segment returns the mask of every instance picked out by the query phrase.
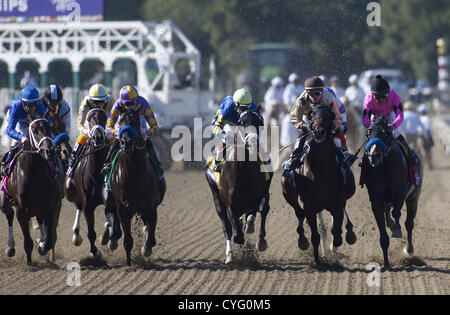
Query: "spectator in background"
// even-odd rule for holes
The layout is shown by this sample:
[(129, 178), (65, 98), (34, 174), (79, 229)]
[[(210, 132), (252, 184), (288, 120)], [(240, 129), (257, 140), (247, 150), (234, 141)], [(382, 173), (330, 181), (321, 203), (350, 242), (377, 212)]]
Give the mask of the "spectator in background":
[(279, 125), (280, 115), (288, 110), (285, 107), (283, 99), (284, 89), (284, 82), (282, 78), (276, 75), (271, 81), (271, 85), (267, 91), (264, 97), (265, 107), (265, 115), (264, 119), (266, 120), (268, 125), (270, 125), (270, 121), (273, 117), (277, 122), (276, 125)]
[(419, 131), (425, 129), (420, 119), (420, 116), (414, 111), (413, 106), (411, 101), (406, 101), (403, 106), (404, 112), (404, 120), (400, 127), (401, 132), (404, 136), (407, 142), (411, 148), (418, 152), (418, 139)]
[(336, 76), (332, 76), (330, 79), (330, 86), (333, 90), (335, 93), (337, 98), (342, 98), (345, 94), (345, 90), (341, 87), (339, 85), (339, 78)]
[(20, 88), (24, 88), (27, 86), (29, 86), (37, 88), (39, 87), (38, 84), (37, 80), (32, 76), (30, 71), (26, 71), (25, 70), (24, 75), (20, 82)]
[(354, 74), (349, 77), (349, 80), (350, 86), (346, 89), (345, 94), (348, 104), (358, 111), (358, 112), (362, 114), (362, 112), (364, 101), (365, 94), (363, 89), (359, 86), (358, 79), (358, 75)]
[(428, 105), (422, 104), (417, 108), (423, 127), (421, 131), (421, 137), (422, 144), (425, 154), (425, 159), (430, 169), (433, 169), (431, 149), (434, 145), (434, 142), (432, 134), (432, 123), (431, 119), (428, 114), (429, 112)]

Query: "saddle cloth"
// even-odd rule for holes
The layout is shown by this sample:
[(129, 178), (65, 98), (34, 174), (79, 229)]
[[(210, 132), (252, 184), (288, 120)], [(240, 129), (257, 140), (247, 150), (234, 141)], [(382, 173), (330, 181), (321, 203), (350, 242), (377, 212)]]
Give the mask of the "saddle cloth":
[[(220, 171), (218, 172), (214, 171), (215, 166), (217, 162), (215, 158), (214, 154), (208, 158), (206, 165), (206, 171), (209, 177), (214, 180), (217, 185), (218, 188), (221, 189), (220, 180)], [(268, 161), (264, 161), (261, 156), (262, 155), (258, 154), (258, 158), (260, 163), (263, 165), (270, 165), (271, 161), (270, 158)], [(270, 173), (267, 171), (264, 172), (265, 176), (265, 180), (268, 182), (270, 181), (271, 177)]]

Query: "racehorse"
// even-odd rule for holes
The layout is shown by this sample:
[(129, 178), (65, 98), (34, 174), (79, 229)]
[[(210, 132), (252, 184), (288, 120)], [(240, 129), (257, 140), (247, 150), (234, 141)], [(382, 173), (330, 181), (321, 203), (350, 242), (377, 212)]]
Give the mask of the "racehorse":
[(70, 159), (72, 151), (72, 148), (69, 142), (69, 137), (66, 130), (66, 127), (62, 120), (64, 116), (69, 114), (69, 111), (67, 112), (61, 117), (57, 114), (59, 111), (61, 106), (59, 103), (56, 108), (55, 112), (47, 110), (43, 117), (50, 119), (50, 125), (52, 132), (55, 137), (54, 139), (54, 143), (59, 155), (64, 168), (64, 172), (66, 172), (68, 167), (68, 163)]
[(41, 238), (37, 239), (39, 255), (45, 255), (50, 251), (50, 261), (55, 262), (54, 249), (57, 238), (56, 230), (62, 203), (63, 194), (61, 182), (61, 173), (54, 173), (57, 169), (61, 170), (61, 164), (56, 154), (52, 139), (51, 129), (46, 119), (40, 119), (32, 120), (29, 126), (29, 135), (32, 143), (26, 142), (22, 151), (16, 155), (10, 167), (10, 176), (2, 178), (2, 190), (0, 194), (0, 207), (7, 217), (9, 228), (9, 236), (7, 254), (11, 257), (15, 255), (15, 243), (13, 235), (13, 219), (14, 215), (13, 206), (16, 207), (17, 218), (21, 226), (24, 237), (24, 246), (27, 257), (27, 263), (31, 265), (31, 256), (33, 245), (29, 229), (29, 221), (31, 217), (36, 216), (40, 218), (43, 223), (41, 227)]
[[(373, 121), (366, 133), (368, 140), (366, 147), (365, 158), (362, 164), (362, 170), (364, 181), (367, 187), (372, 208), (380, 234), (380, 244), (383, 252), (385, 269), (390, 267), (388, 256), (389, 237), (386, 231), (386, 223), (393, 231), (392, 237), (402, 238), (401, 229), (399, 221), (403, 204), (406, 200), (407, 212), (407, 216), (405, 225), (408, 235), (408, 243), (403, 252), (412, 255), (414, 251), (412, 240), (412, 234), (422, 183), (422, 165), (415, 153), (411, 151), (417, 163), (419, 178), (417, 186), (413, 183), (414, 179), (408, 179), (408, 162), (398, 142), (393, 139), (392, 131), (388, 125), (388, 120), (382, 115)], [(393, 222), (389, 211), (393, 206), (392, 216), (396, 222)]]
[[(104, 128), (107, 120), (107, 113), (102, 109), (96, 108), (89, 111), (87, 115), (87, 120), (89, 124), (89, 137), (85, 144), (78, 161), (78, 165), (74, 172), (73, 178), (67, 177), (65, 185), (65, 194), (67, 199), (75, 204), (77, 208), (76, 218), (73, 227), (74, 234), (71, 242), (76, 246), (81, 245), (82, 241), (80, 234), (80, 212), (83, 212), (87, 223), (88, 231), (88, 238), (90, 242), (90, 252), (93, 257), (100, 253), (95, 245), (96, 235), (94, 227), (94, 212), (97, 206), (103, 204), (102, 192), (104, 181), (101, 172), (108, 150), (106, 132)], [(102, 245), (106, 245), (110, 237), (110, 228), (112, 225), (112, 234), (116, 234), (116, 239), (120, 238), (121, 232), (118, 220), (114, 220), (115, 216), (115, 208), (105, 204), (105, 213), (107, 220), (105, 226), (105, 230), (102, 235)], [(109, 247), (114, 250), (118, 246), (112, 242)]]
[[(336, 161), (336, 146), (333, 141), (333, 122), (335, 118), (334, 114), (328, 106), (318, 106), (313, 110), (310, 132), (313, 137), (309, 142), (304, 161), (299, 170), (283, 174), (281, 182), (283, 195), (286, 200), (293, 208), (298, 219), (297, 232), (299, 236), (298, 246), (301, 250), (305, 250), (310, 246), (304, 234), (303, 222), (306, 217), (311, 230), (311, 241), (313, 246), (315, 263), (320, 264), (318, 248), (320, 243), (320, 236), (318, 232), (316, 215), (324, 209), (328, 210), (333, 218), (333, 226), (331, 230), (333, 237), (331, 252), (342, 244), (342, 222), (346, 221), (346, 242), (351, 245), (356, 242), (356, 236), (353, 230), (353, 226), (345, 211), (346, 201), (354, 195), (356, 189), (353, 175), (349, 167), (345, 171), (345, 178), (340, 166)], [(298, 201), (299, 195), (303, 204), (303, 210)]]
[(114, 201), (124, 234), (124, 246), (126, 253), (127, 265), (131, 265), (131, 250), (133, 246), (133, 239), (131, 235), (131, 220), (136, 213), (139, 214), (145, 225), (143, 231), (145, 235), (145, 242), (141, 250), (143, 257), (149, 257), (152, 252), (152, 247), (156, 246), (155, 232), (157, 221), (157, 207), (162, 201), (163, 196), (160, 192), (157, 174), (147, 154), (145, 147), (145, 143), (140, 133), (140, 120), (138, 111), (133, 110), (129, 110), (119, 115), (118, 125), (120, 126), (119, 138), (120, 144), (120, 150), (118, 151), (113, 164), (110, 177), (110, 184), (111, 194)]
[[(238, 121), (237, 131), (234, 135), (234, 145), (225, 149), (227, 156), (223, 164), (220, 176), (220, 189), (207, 168), (206, 171), (206, 178), (212, 192), (217, 213), (222, 222), (222, 226), (226, 240), (226, 264), (232, 263), (233, 259), (231, 241), (232, 236), (235, 243), (240, 245), (244, 244), (244, 236), (240, 219), (241, 215), (248, 219), (250, 214), (253, 218), (258, 210), (261, 215), (261, 220), (257, 250), (262, 251), (267, 249), (268, 245), (265, 239), (266, 233), (265, 226), (266, 218), (270, 208), (269, 201), (269, 189), (273, 172), (263, 172), (258, 156), (259, 150), (259, 130), (264, 124), (256, 112), (248, 110), (242, 113)], [(242, 144), (238, 144), (238, 138)]]

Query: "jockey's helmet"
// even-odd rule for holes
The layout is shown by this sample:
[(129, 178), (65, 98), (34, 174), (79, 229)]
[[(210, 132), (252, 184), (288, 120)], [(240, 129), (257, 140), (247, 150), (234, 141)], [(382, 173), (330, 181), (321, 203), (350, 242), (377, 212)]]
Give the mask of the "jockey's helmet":
[(137, 101), (137, 100), (139, 96), (137, 89), (133, 86), (129, 85), (126, 85), (121, 89), (120, 94), (121, 101), (125, 103), (130, 102)]
[(371, 91), (373, 95), (385, 95), (389, 93), (390, 92), (390, 88), (389, 84), (381, 75), (377, 75), (375, 79), (373, 81), (371, 85)]
[(61, 102), (63, 95), (61, 90), (59, 86), (53, 84), (51, 85), (45, 89), (44, 96), (45, 99), (49, 102)]
[(21, 99), (23, 103), (36, 103), (41, 100), (40, 99), (40, 98), (38, 90), (34, 87), (30, 86), (26, 86), (21, 92)]
[(90, 99), (91, 103), (97, 101), (105, 101), (108, 95), (107, 90), (105, 86), (101, 84), (94, 84), (89, 90), (89, 101)]
[(233, 95), (233, 99), (234, 103), (238, 106), (244, 106), (248, 107), (251, 105), (252, 101), (252, 97), (249, 91), (243, 88), (236, 90), (234, 94)]
[(322, 89), (324, 88), (324, 84), (322, 79), (316, 76), (309, 78), (305, 81), (305, 90), (309, 90)]

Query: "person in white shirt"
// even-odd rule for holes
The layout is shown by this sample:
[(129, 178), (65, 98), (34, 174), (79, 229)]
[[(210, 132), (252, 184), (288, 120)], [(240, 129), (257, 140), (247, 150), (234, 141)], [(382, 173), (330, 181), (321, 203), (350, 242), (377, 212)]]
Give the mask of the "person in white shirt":
[(330, 88), (332, 88), (335, 93), (337, 98), (342, 99), (343, 96), (345, 96), (345, 90), (341, 87), (339, 85), (339, 78), (336, 76), (332, 76), (330, 79)]
[(277, 121), (275, 125), (279, 125), (280, 114), (288, 110), (284, 106), (283, 96), (284, 92), (284, 82), (281, 77), (277, 76), (272, 79), (271, 84), (265, 95), (264, 99), (265, 105), (264, 110), (265, 108), (265, 113), (264, 118), (268, 125), (270, 125), (273, 118)]
[(409, 144), (411, 148), (418, 152), (418, 137), (420, 130), (424, 130), (424, 127), (420, 119), (420, 116), (414, 111), (413, 106), (411, 101), (405, 102), (403, 107), (404, 111), (404, 118), (403, 122), (400, 127), (400, 130), (408, 144)]
[(428, 105), (422, 104), (417, 108), (418, 114), (419, 112), (421, 123), (422, 121), (423, 128), (421, 131), (421, 140), (422, 144), (425, 154), (425, 159), (429, 168), (433, 169), (432, 157), (431, 150), (434, 144), (432, 133), (432, 123), (431, 119), (428, 114), (429, 112)]
[(355, 73), (349, 77), (349, 80), (350, 86), (346, 89), (345, 94), (347, 100), (349, 105), (353, 108), (358, 110), (362, 112), (364, 101), (365, 94), (363, 89), (359, 86), (358, 81), (358, 77)]
[[(299, 76), (295, 73), (291, 73), (289, 77), (289, 84), (286, 86), (283, 97), (284, 103), (288, 111), (280, 118), (281, 122), (281, 132), (280, 142), (281, 146), (286, 146), (294, 142), (299, 136), (299, 132), (291, 122), (289, 114), (292, 106), (300, 95), (304, 90), (304, 88)], [(291, 154), (293, 147), (287, 147), (281, 154), (280, 160), (283, 161)]]

